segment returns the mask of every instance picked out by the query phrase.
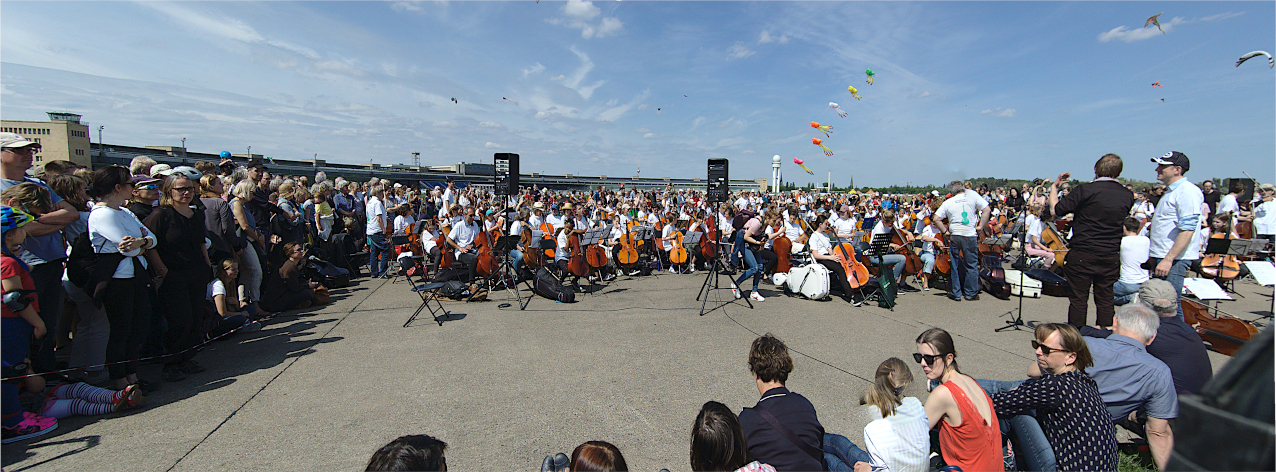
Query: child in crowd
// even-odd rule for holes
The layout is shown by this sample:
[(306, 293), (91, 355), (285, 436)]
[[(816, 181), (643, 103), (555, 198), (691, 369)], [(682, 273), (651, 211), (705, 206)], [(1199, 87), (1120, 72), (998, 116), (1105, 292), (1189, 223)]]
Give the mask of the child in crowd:
[[(0, 276), (4, 294), (3, 303), (0, 308), (3, 342), (1, 346), (4, 377), (28, 372), (22, 368), (32, 337), (39, 338), (46, 335), (47, 328), (38, 314), (38, 302), (35, 295), (35, 286), (27, 265), (15, 256), (20, 253), (27, 234), (24, 226), (35, 218), (19, 209), (3, 206), (0, 210), (0, 222), (3, 228), (3, 247), (0, 256)], [(5, 382), (2, 387), (3, 444), (40, 436), (57, 428), (57, 419), (26, 412), (21, 408), (17, 384)]]
[(23, 410), (46, 417), (61, 419), (75, 415), (93, 416), (106, 414), (127, 409), (139, 408), (144, 405), (146, 400), (140, 387), (136, 384), (128, 385), (124, 390), (111, 390), (97, 387), (81, 382), (60, 382), (50, 387), (42, 376), (30, 376), (23, 380), (24, 388), (19, 395), (19, 400)]
[(260, 311), (256, 305), (244, 303), (238, 298), (238, 282), (237, 278), (239, 271), (238, 264), (232, 258), (227, 258), (216, 264), (216, 276), (213, 281), (208, 284), (207, 300), (212, 303), (221, 319), (219, 325), (206, 335), (206, 339), (211, 339), (226, 333), (235, 328), (241, 328), (239, 332), (250, 333), (261, 329), (260, 322), (250, 320), (257, 318)]

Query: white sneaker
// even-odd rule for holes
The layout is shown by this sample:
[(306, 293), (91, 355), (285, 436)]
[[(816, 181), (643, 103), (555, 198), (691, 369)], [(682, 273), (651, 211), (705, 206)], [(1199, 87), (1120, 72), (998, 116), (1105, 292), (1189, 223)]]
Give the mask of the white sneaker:
[(733, 292), (735, 299), (739, 299), (743, 297), (742, 296), (741, 292), (734, 282), (731, 283), (731, 288)]
[(754, 292), (750, 295), (750, 299), (761, 302), (765, 301), (765, 298), (760, 295), (759, 293), (755, 292)]
[(677, 274), (675, 273), (677, 273), (675, 269), (672, 267), (671, 267), (667, 270), (671, 273)]

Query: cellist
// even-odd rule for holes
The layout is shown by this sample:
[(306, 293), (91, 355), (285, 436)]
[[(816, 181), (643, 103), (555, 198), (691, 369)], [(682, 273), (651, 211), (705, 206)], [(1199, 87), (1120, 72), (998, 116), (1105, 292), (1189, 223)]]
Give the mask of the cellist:
[(571, 273), (568, 266), (569, 260), (573, 255), (569, 244), (571, 235), (574, 231), (574, 219), (569, 218), (562, 220), (562, 226), (557, 228), (557, 246), (555, 253), (554, 261), (558, 265), (564, 281), (569, 274), (574, 277), (572, 282), (574, 287), (579, 287), (580, 276)]
[[(842, 288), (843, 298), (846, 302), (858, 307), (862, 304), (862, 297), (857, 290), (852, 289), (847, 278), (846, 269), (842, 266), (843, 256), (840, 251), (833, 251), (830, 239), (825, 233), (831, 230), (828, 221), (827, 215), (819, 215), (815, 221), (816, 228), (809, 240), (812, 257), (819, 263), (827, 268), (832, 278), (836, 279)], [(852, 252), (849, 257), (856, 257)]]
[(1042, 242), (1041, 235), (1045, 228), (1040, 216), (1044, 205), (1034, 202), (1027, 205), (1028, 213), (1025, 219), (1026, 243), (1024, 247), (1026, 252), (1029, 256), (1041, 257), (1044, 261), (1044, 267), (1049, 269), (1055, 260), (1055, 254)]
[[(933, 274), (936, 264), (936, 254), (947, 253), (947, 248), (941, 238), (942, 232), (935, 224), (933, 219), (930, 224), (926, 224), (921, 231), (920, 238), (923, 242), (922, 250), (920, 257), (924, 263), (924, 267), (922, 272), (919, 276), (923, 291), (929, 291), (929, 275)], [(932, 200), (927, 209), (931, 211), (937, 210), (940, 205), (939, 200)]]
[(478, 259), (474, 251), (474, 241), (481, 231), (481, 227), (474, 221), (474, 213), (470, 211), (465, 211), (463, 221), (452, 226), (451, 231), (446, 238), (446, 244), (455, 250), (457, 259), (466, 267), (468, 277), (467, 281), (471, 281), (475, 278)]
[[(874, 264), (881, 264), (893, 267), (893, 276), (897, 283), (899, 290), (905, 292), (916, 292), (921, 291), (905, 282), (901, 277), (907, 259), (902, 255), (893, 253), (882, 256), (880, 263), (877, 257), (870, 257), (870, 262)], [(906, 240), (911, 240), (911, 234), (904, 230), (895, 227), (895, 214), (893, 210), (883, 209), (880, 213), (880, 218), (872, 230), (873, 238), (880, 234), (889, 234), (893, 229), (899, 231)], [(895, 252), (902, 246), (891, 242), (890, 249)], [(860, 249), (867, 251), (867, 244)]]

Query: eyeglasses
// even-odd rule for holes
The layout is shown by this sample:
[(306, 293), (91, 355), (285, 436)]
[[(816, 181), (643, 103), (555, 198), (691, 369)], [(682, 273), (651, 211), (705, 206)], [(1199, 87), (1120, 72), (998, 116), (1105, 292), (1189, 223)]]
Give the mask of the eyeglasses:
[(1071, 351), (1059, 348), (1053, 348), (1040, 343), (1034, 339), (1031, 344), (1034, 349), (1040, 349), (1042, 352), (1042, 354), (1047, 356), (1056, 351), (1063, 352), (1073, 352)]
[(936, 355), (927, 355), (919, 353), (913, 353), (913, 357), (916, 362), (920, 364), (924, 362), (927, 365), (933, 365), (935, 360), (942, 357), (942, 354)]
[(195, 190), (195, 187), (191, 186), (187, 187), (174, 187), (170, 190), (183, 193), (192, 192)]

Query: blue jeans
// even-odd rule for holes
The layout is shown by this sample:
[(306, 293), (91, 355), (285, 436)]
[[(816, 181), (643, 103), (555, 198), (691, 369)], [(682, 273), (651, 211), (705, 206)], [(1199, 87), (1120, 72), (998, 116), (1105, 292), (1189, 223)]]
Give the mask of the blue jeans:
[(391, 248), (384, 234), (378, 233), (379, 234), (368, 235), (367, 238), (370, 249), (369, 260), (369, 269), (372, 277), (374, 278), (382, 276), (388, 268), (389, 260), (391, 256)]
[[(831, 433), (825, 433), (823, 441), (824, 455), (829, 471), (838, 472), (853, 472), (854, 463), (858, 462), (873, 463), (870, 454), (857, 447), (854, 443), (844, 436)], [(845, 464), (833, 451), (842, 451), (842, 455), (852, 462), (851, 464)]]
[(741, 267), (741, 261), (742, 253), (747, 251), (743, 238), (744, 230), (736, 230), (733, 240), (732, 250), (730, 256), (730, 263), (736, 267)]
[(523, 253), (516, 249), (514, 249), (509, 252), (509, 256), (512, 266), (517, 277), (521, 277), (522, 269), (523, 265), (525, 265), (523, 258)]
[(749, 248), (744, 248), (741, 253), (747, 268), (735, 281), (735, 285), (739, 286), (746, 279), (753, 277), (752, 291), (756, 292), (762, 275), (762, 266), (757, 262), (756, 255)]
[[(1052, 448), (1035, 416), (1035, 412), (1029, 412), (1012, 416), (999, 415), (999, 421), (1002, 433), (1008, 435), (1012, 433), (1019, 450), (1019, 457), (1024, 462), (1025, 470), (1048, 472), (1053, 472), (1057, 470), (1057, 462)], [(1014, 381), (1003, 381), (983, 379), (975, 379), (982, 389), (991, 397), (997, 393), (1006, 392), (1022, 384), (1024, 380)]]
[[(1165, 277), (1156, 277), (1153, 271), (1153, 277), (1160, 278), (1169, 282), (1174, 287), (1177, 297), (1176, 302), (1178, 316), (1183, 317), (1182, 306), (1179, 302), (1182, 296), (1183, 288), (1183, 282), (1186, 276), (1187, 271), (1193, 261), (1191, 260), (1176, 260), (1173, 264), (1167, 276)], [(1151, 258), (1152, 265), (1158, 265), (1162, 260), (1162, 258)]]
[[(2, 339), (0, 346), (0, 357), (5, 366), (15, 366), (21, 363), (27, 357), (32, 338), (33, 327), (25, 319), (18, 317), (0, 319), (0, 335)], [(2, 386), (2, 402), (3, 426), (12, 428), (17, 426), (23, 418), (21, 406), (19, 399), (19, 382), (4, 382)], [(53, 332), (47, 332), (44, 337), (52, 336)]]
[(1134, 284), (1117, 281), (1114, 285), (1114, 293), (1115, 305), (1120, 306), (1129, 303), (1138, 292), (1141, 287), (1141, 284)]
[(950, 253), (953, 270), (950, 275), (950, 295), (954, 297), (961, 297), (972, 298), (978, 295), (979, 291), (978, 249), (976, 237), (950, 235)]

